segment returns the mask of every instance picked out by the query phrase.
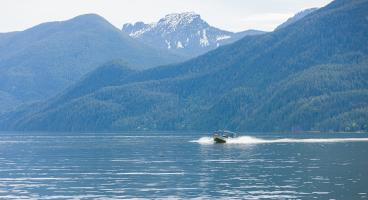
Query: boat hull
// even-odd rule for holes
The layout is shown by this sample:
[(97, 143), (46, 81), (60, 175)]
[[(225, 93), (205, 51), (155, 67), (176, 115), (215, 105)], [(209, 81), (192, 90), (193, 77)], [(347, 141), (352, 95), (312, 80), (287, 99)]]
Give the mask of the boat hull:
[(215, 143), (226, 143), (226, 138), (219, 136), (214, 136), (214, 139)]

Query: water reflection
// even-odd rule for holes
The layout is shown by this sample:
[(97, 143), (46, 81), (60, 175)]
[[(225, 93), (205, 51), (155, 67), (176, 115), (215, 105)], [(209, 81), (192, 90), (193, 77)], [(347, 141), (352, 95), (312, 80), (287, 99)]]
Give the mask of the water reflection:
[[(158, 133), (154, 135), (125, 136), (117, 135), (44, 135), (0, 135), (0, 199), (41, 199), (97, 199), (162, 198), (241, 199), (310, 199), (314, 198), (325, 199), (367, 199), (366, 186), (368, 182), (368, 160), (365, 156), (368, 152), (368, 143), (347, 141), (334, 143), (288, 142), (217, 145), (206, 145), (190, 142), (197, 135), (170, 135)], [(275, 139), (274, 136), (267, 138), (262, 139)], [(334, 134), (330, 138), (337, 138)]]

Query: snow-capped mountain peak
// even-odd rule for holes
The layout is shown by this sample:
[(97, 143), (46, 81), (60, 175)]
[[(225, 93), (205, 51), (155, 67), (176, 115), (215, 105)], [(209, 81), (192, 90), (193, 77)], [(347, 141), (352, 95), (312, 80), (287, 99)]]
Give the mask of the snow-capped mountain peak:
[(146, 32), (151, 30), (155, 25), (154, 23), (152, 24), (146, 24), (142, 22), (137, 22), (134, 24), (129, 24), (131, 23), (125, 24), (124, 23), (123, 30), (126, 30), (124, 31), (129, 32), (129, 36), (133, 37), (134, 38), (138, 38), (143, 34)]
[(125, 24), (121, 30), (133, 38), (141, 41), (154, 47), (168, 50), (185, 56), (192, 57), (199, 55), (208, 51), (214, 49), (223, 44), (229, 43), (238, 39), (245, 35), (243, 31), (242, 34), (233, 33), (210, 26), (207, 22), (202, 19), (200, 15), (194, 12), (185, 12), (181, 13), (176, 13), (168, 14), (157, 22), (151, 23), (137, 22), (133, 24)]
[(146, 32), (151, 31), (155, 31), (155, 29), (159, 29), (162, 33), (167, 34), (177, 31), (179, 28), (187, 26), (191, 24), (191, 23), (195, 23), (204, 25), (209, 26), (206, 22), (201, 19), (200, 15), (195, 13), (196, 12), (184, 12), (182, 13), (176, 13), (168, 14), (157, 22), (146, 24), (143, 22), (137, 22), (134, 24), (124, 24), (123, 29), (124, 32), (128, 32), (130, 36), (134, 38), (138, 38)]
[(167, 30), (172, 32), (177, 30), (179, 28), (185, 26), (187, 26), (192, 23), (201, 23), (205, 24), (206, 22), (201, 19), (200, 15), (193, 12), (186, 12), (182, 13), (175, 13), (166, 15), (164, 18), (160, 19), (158, 23), (155, 25), (160, 26), (164, 26)]

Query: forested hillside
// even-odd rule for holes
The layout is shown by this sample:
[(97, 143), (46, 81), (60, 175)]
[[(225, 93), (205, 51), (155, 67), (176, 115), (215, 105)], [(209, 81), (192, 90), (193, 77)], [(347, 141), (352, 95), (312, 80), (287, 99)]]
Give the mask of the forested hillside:
[(145, 69), (159, 65), (164, 64), (181, 61), (182, 58), (165, 51), (154, 49), (132, 39), (100, 16), (93, 14), (85, 14), (66, 21), (44, 23), (23, 31), (6, 33), (0, 33), (0, 113), (10, 110), (22, 103), (44, 100), (56, 94), (77, 81), (84, 75), (104, 63), (113, 60), (120, 60), (127, 63), (136, 69)]
[(202, 130), (227, 129), (249, 131), (284, 131), (299, 130), (368, 131), (368, 35), (368, 0), (336, 0), (327, 6), (316, 11), (291, 25), (271, 33), (247, 37), (233, 44), (221, 47), (202, 56), (186, 62), (140, 71), (127, 70), (123, 64), (112, 63), (85, 77), (81, 82), (45, 103), (24, 108), (1, 117), (1, 128), (9, 130), (89, 131), (144, 130)]

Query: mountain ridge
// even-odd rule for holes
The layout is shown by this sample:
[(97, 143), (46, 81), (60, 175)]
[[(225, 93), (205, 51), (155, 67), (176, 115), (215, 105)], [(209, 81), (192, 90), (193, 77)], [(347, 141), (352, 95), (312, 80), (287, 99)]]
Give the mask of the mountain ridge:
[(309, 8), (304, 10), (303, 10), (297, 13), (292, 17), (291, 17), (286, 21), (278, 26), (275, 30), (278, 30), (286, 27), (293, 24), (303, 18), (310, 14), (319, 9), (320, 8)]
[(22, 31), (1, 34), (0, 39), (0, 71), (1, 75), (0, 84), (0, 91), (2, 91), (12, 98), (0, 99), (0, 113), (11, 109), (22, 103), (26, 103), (39, 100), (43, 100), (55, 94), (68, 86), (80, 78), (81, 76), (102, 64), (109, 61), (118, 59), (123, 60), (133, 66), (137, 69), (141, 69), (183, 60), (180, 56), (174, 55), (168, 52), (156, 50), (130, 38), (102, 17), (95, 14), (85, 14), (65, 21), (47, 22)]
[(169, 50), (172, 52), (189, 57), (195, 57), (214, 49), (221, 45), (228, 44), (236, 41), (247, 35), (255, 35), (265, 33), (261, 31), (252, 30), (235, 33), (227, 31), (211, 26), (205, 21), (201, 17), (199, 14), (192, 12), (184, 12), (182, 13), (174, 13), (168, 14), (157, 22), (146, 24), (143, 22), (137, 22), (133, 24), (129, 23), (123, 25), (122, 31), (126, 33), (135, 39), (143, 42), (151, 46)]

